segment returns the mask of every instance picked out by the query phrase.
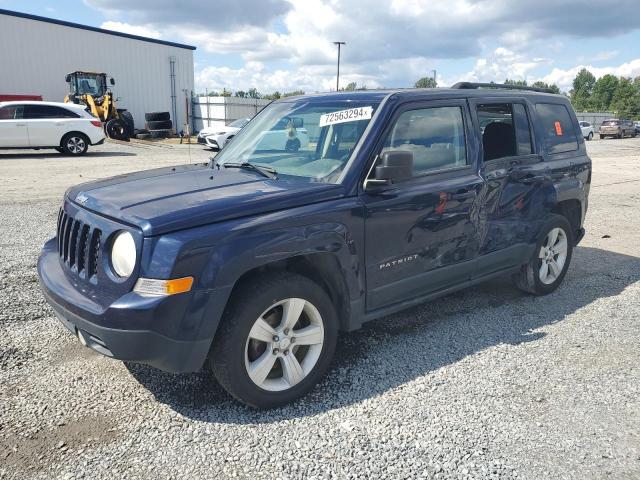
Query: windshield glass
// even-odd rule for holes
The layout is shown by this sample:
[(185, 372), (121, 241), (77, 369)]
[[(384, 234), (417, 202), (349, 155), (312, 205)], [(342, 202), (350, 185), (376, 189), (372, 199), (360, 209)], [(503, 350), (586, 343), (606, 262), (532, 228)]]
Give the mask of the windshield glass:
[(86, 75), (78, 75), (76, 85), (72, 84), (72, 89), (73, 93), (80, 95), (88, 94), (94, 96), (103, 96), (106, 90), (106, 82), (105, 77), (88, 74)]
[(249, 119), (247, 118), (244, 118), (233, 121), (227, 126), (238, 128), (242, 128), (248, 123)]
[(278, 176), (282, 175), (305, 178), (311, 181), (335, 183), (346, 165), (355, 146), (362, 135), (379, 104), (379, 100), (369, 101), (353, 100), (325, 101), (321, 97), (290, 102), (281, 102), (270, 104), (251, 121), (222, 151), (215, 160), (220, 164), (249, 162), (256, 165), (270, 167), (277, 171)]

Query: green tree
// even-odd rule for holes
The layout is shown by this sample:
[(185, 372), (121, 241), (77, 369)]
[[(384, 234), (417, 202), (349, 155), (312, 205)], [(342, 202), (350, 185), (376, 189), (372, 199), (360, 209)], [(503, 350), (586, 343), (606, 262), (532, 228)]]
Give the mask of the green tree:
[(261, 94), (258, 92), (256, 88), (250, 88), (246, 93), (246, 98), (250, 98), (257, 99), (261, 98)]
[(237, 90), (234, 95), (236, 97), (241, 98), (245, 98), (247, 96), (245, 91), (241, 90)]
[(640, 113), (640, 91), (633, 82), (631, 78), (626, 78), (622, 77), (619, 81), (616, 89), (613, 95), (611, 103), (611, 109), (619, 116), (623, 118), (636, 118)]
[(615, 75), (608, 74), (598, 79), (595, 83), (592, 92), (590, 104), (593, 109), (597, 111), (609, 111), (612, 107), (612, 102), (620, 81)]
[(288, 92), (282, 94), (282, 98), (293, 96), (303, 95), (306, 93), (302, 90), (298, 90), (294, 91)]
[(281, 93), (278, 91), (272, 92), (274, 93), (264, 95), (262, 98), (269, 100), (276, 100), (280, 98), (281, 98)]
[(592, 107), (593, 107), (591, 99), (596, 82), (595, 76), (585, 68), (582, 68), (573, 80), (572, 88), (570, 92), (570, 96), (572, 104), (577, 111), (585, 111)]
[(436, 88), (437, 86), (437, 82), (434, 78), (430, 77), (424, 77), (422, 78), (421, 78), (417, 81), (416, 82), (414, 86), (416, 88)]
[(347, 84), (342, 90), (347, 91), (355, 91), (357, 88), (357, 83), (355, 82), (351, 82)]
[(561, 93), (559, 87), (555, 84), (549, 84), (545, 82), (541, 81), (535, 81), (531, 86), (535, 88), (539, 88), (548, 89), (552, 91), (552, 92), (556, 94), (560, 94)]
[(525, 87), (528, 86), (526, 80), (517, 80), (505, 79), (504, 84), (508, 85), (519, 86)]

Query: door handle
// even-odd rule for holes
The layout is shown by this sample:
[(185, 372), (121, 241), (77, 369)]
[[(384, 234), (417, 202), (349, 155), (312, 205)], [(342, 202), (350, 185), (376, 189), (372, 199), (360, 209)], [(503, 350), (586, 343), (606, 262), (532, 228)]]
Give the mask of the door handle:
[(476, 191), (474, 190), (461, 190), (451, 195), (451, 198), (458, 201), (465, 200), (476, 196)]

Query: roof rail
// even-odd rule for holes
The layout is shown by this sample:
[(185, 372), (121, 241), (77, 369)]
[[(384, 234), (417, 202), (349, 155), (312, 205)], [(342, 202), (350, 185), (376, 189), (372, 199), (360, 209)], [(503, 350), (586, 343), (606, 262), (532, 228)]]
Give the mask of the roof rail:
[(505, 84), (489, 83), (460, 82), (459, 82), (450, 87), (453, 89), (480, 89), (478, 88), (506, 89), (532, 91), (543, 93), (554, 93), (551, 89), (545, 88), (539, 88), (526, 86)]

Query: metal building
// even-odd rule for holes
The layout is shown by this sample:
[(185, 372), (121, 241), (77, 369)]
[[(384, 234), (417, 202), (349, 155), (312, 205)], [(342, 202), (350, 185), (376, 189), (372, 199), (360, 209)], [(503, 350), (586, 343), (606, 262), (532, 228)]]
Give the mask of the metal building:
[(65, 75), (75, 71), (104, 72), (115, 79), (115, 86), (111, 87), (117, 100), (118, 108), (126, 108), (133, 114), (136, 128), (144, 128), (144, 112), (169, 111), (176, 130), (180, 131), (187, 120), (186, 110), (191, 107), (191, 98), (194, 86), (193, 46), (186, 45), (113, 31), (37, 16), (0, 9), (0, 94), (39, 95), (46, 101), (62, 101), (70, 88), (65, 81)]

